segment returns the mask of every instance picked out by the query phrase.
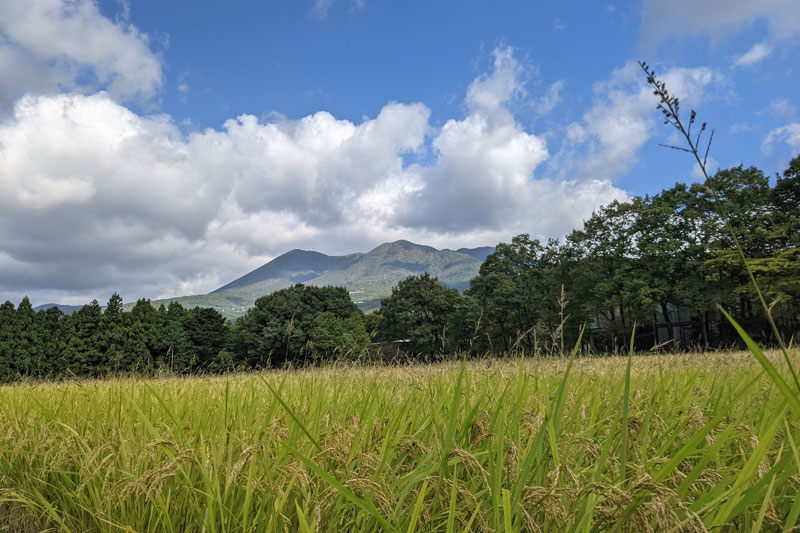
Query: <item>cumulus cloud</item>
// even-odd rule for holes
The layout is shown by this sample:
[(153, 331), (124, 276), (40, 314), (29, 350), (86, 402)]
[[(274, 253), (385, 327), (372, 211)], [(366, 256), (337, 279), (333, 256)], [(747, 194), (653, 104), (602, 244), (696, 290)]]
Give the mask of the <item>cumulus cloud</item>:
[(296, 121), (261, 125), (252, 117), (226, 122), (226, 138), (248, 163), (239, 173), (235, 194), (239, 203), (246, 211), (289, 209), (303, 214), (305, 220), (315, 224), (328, 224), (340, 221), (349, 204), (378, 181), (403, 174), (402, 154), (414, 151), (422, 146), (428, 127), (429, 110), (422, 104), (409, 105), (390, 103), (382, 109), (376, 118), (356, 125), (349, 121), (336, 119), (327, 112), (320, 112)]
[(313, 0), (313, 11), (315, 16), (321, 20), (326, 19), (329, 11), (333, 3), (333, 0)]
[[(419, 173), (421, 185), (399, 209), (396, 221), (406, 227), (431, 229), (453, 233), (481, 228), (512, 231), (528, 231), (542, 235), (562, 234), (578, 224), (600, 203), (623, 197), (624, 193), (606, 181), (574, 182), (544, 180), (536, 177), (534, 172), (549, 156), (544, 138), (523, 129), (507, 106), (515, 98), (526, 93), (524, 85), (528, 74), (514, 57), (512, 48), (495, 49), (492, 72), (480, 76), (469, 86), (465, 102), (469, 113), (463, 120), (448, 120), (432, 142), (437, 161), (430, 167), (414, 169)], [(552, 206), (570, 204), (569, 197), (581, 197), (586, 201), (582, 206), (575, 204), (560, 216), (553, 216)]]
[[(709, 176), (713, 176), (719, 168), (719, 164), (714, 157), (708, 156), (705, 162), (705, 168), (706, 172)], [(692, 168), (690, 175), (694, 180), (703, 182), (705, 180), (705, 176), (703, 173), (699, 163), (695, 163)]]
[(653, 42), (672, 35), (684, 34), (707, 35), (717, 39), (729, 33), (737, 32), (760, 20), (766, 21), (771, 39), (781, 39), (800, 34), (800, 4), (795, 0), (707, 0), (700, 2), (693, 0), (645, 0), (642, 10), (641, 33), (643, 40)]
[(3, 290), (17, 285), (28, 289), (83, 290), (93, 287), (154, 287), (159, 284), (190, 278), (199, 270), (188, 261), (201, 252), (207, 226), (217, 213), (220, 198), (230, 189), (225, 177), (212, 174), (202, 144), (187, 142), (166, 117), (139, 117), (102, 93), (90, 96), (77, 94), (46, 96), (25, 96), (16, 106), (13, 118), (0, 124), (0, 213), (0, 239), (4, 253), (14, 261), (2, 270)]
[(93, 295), (105, 297), (115, 289), (126, 295), (155, 297), (208, 291), (294, 247), (341, 253), (367, 249), (381, 242), (404, 238), (442, 247), (492, 245), (522, 231), (550, 237), (568, 232), (601, 204), (626, 195), (604, 179), (543, 179), (535, 174), (549, 154), (543, 137), (525, 129), (508, 108), (511, 102), (526, 95), (524, 84), (527, 74), (510, 49), (496, 50), (491, 71), (474, 79), (465, 96), (465, 117), (448, 121), (437, 131), (430, 126), (430, 111), (424, 104), (387, 103), (376, 116), (356, 123), (321, 112), (293, 120), (242, 115), (227, 121), (222, 127), (183, 135), (169, 116), (136, 114), (105, 92), (28, 95), (17, 101), (12, 114), (0, 123), (0, 273), (0, 290), (6, 298), (21, 287), (30, 294), (67, 303)]
[(800, 123), (791, 123), (782, 127), (772, 130), (763, 141), (762, 146), (762, 151), (766, 154), (771, 154), (776, 143), (785, 142), (789, 147), (793, 156), (800, 153)]
[(733, 65), (736, 67), (746, 67), (754, 65), (762, 61), (771, 55), (773, 48), (772, 46), (764, 42), (760, 42), (753, 45), (746, 53), (739, 56), (734, 60)]
[[(226, 259), (240, 268), (249, 257), (288, 246), (290, 242), (321, 234), (323, 228), (352, 223), (351, 205), (382, 182), (403, 175), (402, 154), (422, 145), (430, 112), (422, 105), (387, 104), (376, 118), (358, 124), (337, 120), (325, 112), (294, 121), (261, 124), (254, 116), (244, 115), (226, 122), (222, 130), (210, 129), (184, 137), (167, 116), (140, 117), (102, 93), (88, 96), (73, 93), (50, 96), (26, 96), (17, 103), (13, 118), (0, 125), (0, 165), (4, 170), (0, 185), (0, 231), (5, 252), (16, 261), (29, 286), (53, 283), (46, 268), (38, 282), (30, 277), (41, 263), (61, 264), (65, 271), (60, 281), (67, 284), (87, 278), (87, 269), (107, 267), (108, 283), (125, 270), (150, 270), (154, 279), (162, 275), (158, 267), (173, 258), (185, 257), (186, 264), (177, 271), (212, 269)], [(211, 257), (207, 250), (228, 243), (238, 248), (239, 257)], [(103, 279), (92, 274), (95, 283)]]
[[(609, 79), (595, 84), (593, 105), (584, 115), (581, 121), (570, 124), (567, 128), (566, 139), (561, 151), (556, 157), (553, 166), (560, 175), (575, 175), (582, 179), (610, 180), (627, 172), (637, 163), (640, 150), (656, 131), (654, 127), (657, 99), (645, 82), (639, 65), (632, 61), (613, 71)], [(710, 88), (725, 85), (725, 78), (710, 68), (700, 67), (696, 68), (673, 68), (657, 75), (665, 83), (669, 91), (680, 98), (686, 108), (690, 106), (697, 106), (705, 99)]]
[(56, 93), (63, 89), (90, 92), (102, 89), (119, 101), (147, 101), (157, 94), (163, 83), (162, 60), (149, 48), (148, 36), (124, 20), (113, 22), (101, 14), (95, 2), (88, 0), (27, 0), (23, 2), (12, 0), (0, 0), (0, 71), (15, 74), (0, 76), (0, 114), (9, 110), (17, 98), (27, 91), (38, 93)]

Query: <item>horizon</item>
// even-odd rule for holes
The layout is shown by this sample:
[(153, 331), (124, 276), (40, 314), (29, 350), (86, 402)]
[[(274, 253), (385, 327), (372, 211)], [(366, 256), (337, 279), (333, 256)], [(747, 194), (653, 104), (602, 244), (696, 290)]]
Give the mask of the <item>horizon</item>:
[(380, 3), (373, 0), (309, 0), (294, 3), (222, 6), (209, 2), (163, 4), (154, 0), (0, 0), (0, 65), (8, 74), (0, 85), (0, 300), (80, 304), (117, 292), (130, 301), (207, 293), (295, 248), (339, 256), (400, 239), (444, 249), (493, 246), (523, 232), (541, 240), (564, 237), (602, 204), (658, 192), (676, 182), (693, 183), (701, 178), (691, 161), (657, 144), (674, 144), (672, 133), (662, 125), (637, 60), (645, 60), (678, 96), (716, 131), (710, 159), (713, 167), (755, 166), (774, 177), (800, 150), (797, 53), (800, 42), (800, 3), (777, 0), (704, 2), (649, 0), (583, 5), (533, 5), (517, 0), (488, 5), (472, 0), (462, 4)]

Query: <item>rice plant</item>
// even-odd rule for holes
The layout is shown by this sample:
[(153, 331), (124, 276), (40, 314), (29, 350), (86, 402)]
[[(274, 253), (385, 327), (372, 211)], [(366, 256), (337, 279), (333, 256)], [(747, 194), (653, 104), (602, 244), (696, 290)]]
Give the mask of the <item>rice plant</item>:
[[(800, 516), (800, 411), (751, 355), (742, 351), (698, 354), (556, 359), (521, 358), (392, 367), (338, 367), (205, 378), (138, 379), (9, 385), (0, 389), (0, 531), (474, 531), (732, 531), (791, 530)], [(786, 373), (785, 361), (778, 352), (763, 355), (780, 377)]]

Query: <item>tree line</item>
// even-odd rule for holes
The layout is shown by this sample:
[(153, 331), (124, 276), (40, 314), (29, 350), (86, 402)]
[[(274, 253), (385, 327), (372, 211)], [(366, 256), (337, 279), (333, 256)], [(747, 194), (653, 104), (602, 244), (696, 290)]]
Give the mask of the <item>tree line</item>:
[[(428, 287), (449, 303), (438, 303), (434, 314), (413, 314), (413, 298), (396, 307), (393, 300), (406, 290), (402, 282), (381, 308), (386, 339), (413, 331), (414, 352), (455, 352), (560, 351), (576, 342), (582, 325), (587, 325), (583, 340), (597, 351), (610, 351), (627, 345), (636, 324), (636, 348), (648, 349), (658, 344), (676, 347), (733, 345), (741, 340), (718, 308), (722, 305), (755, 339), (768, 344), (775, 341), (731, 236), (723, 227), (728, 220), (771, 308), (772, 316), (787, 340), (800, 332), (800, 155), (772, 183), (760, 169), (740, 166), (718, 172), (705, 184), (678, 184), (653, 196), (635, 197), (626, 202), (613, 202), (597, 210), (584, 224), (561, 241), (553, 240), (543, 243), (524, 234), (498, 246), (487, 259), (463, 296), (443, 288)], [(429, 319), (438, 316), (435, 326)]]
[(710, 184), (725, 204), (720, 206), (706, 185), (679, 183), (654, 195), (604, 205), (565, 239), (542, 242), (523, 234), (497, 246), (463, 295), (425, 274), (401, 281), (376, 312), (363, 315), (351, 300), (345, 287), (296, 286), (261, 297), (243, 317), (230, 323), (214, 308), (186, 309), (176, 302), (155, 309), (148, 300), (139, 300), (130, 312), (122, 312), (122, 299), (115, 293), (103, 309), (96, 300), (69, 316), (55, 307), (35, 313), (27, 297), (16, 307), (10, 301), (0, 305), (0, 382), (24, 377), (101, 376), (117, 373), (149, 373), (164, 370), (181, 374), (311, 363), (339, 358), (355, 359), (393, 352), (407, 358), (431, 359), (450, 354), (559, 352), (576, 342), (582, 325), (586, 347), (603, 352), (625, 346), (636, 324), (636, 343), (638, 348), (731, 345), (739, 339), (717, 308), (721, 304), (759, 341), (770, 343), (770, 330), (729, 234), (723, 230), (725, 213), (771, 306), (774, 319), (787, 338), (800, 332), (800, 155), (773, 183), (760, 169), (740, 167), (717, 171)]

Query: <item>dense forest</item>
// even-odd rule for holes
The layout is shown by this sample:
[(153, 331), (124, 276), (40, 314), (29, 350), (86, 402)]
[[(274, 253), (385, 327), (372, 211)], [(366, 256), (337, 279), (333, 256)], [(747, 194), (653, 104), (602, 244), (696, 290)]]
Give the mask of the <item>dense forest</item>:
[(179, 373), (218, 372), (344, 358), (387, 356), (430, 359), (453, 353), (474, 354), (522, 352), (555, 353), (575, 342), (582, 324), (587, 326), (583, 339), (587, 350), (608, 351), (624, 347), (636, 325), (636, 347), (678, 349), (694, 346), (720, 347), (737, 343), (737, 336), (717, 307), (725, 307), (760, 342), (771, 343), (768, 324), (729, 234), (724, 229), (724, 213), (738, 237), (781, 331), (789, 338), (800, 331), (800, 155), (773, 183), (761, 170), (741, 166), (717, 172), (709, 184), (723, 201), (721, 205), (704, 184), (679, 184), (661, 193), (605, 205), (562, 241), (541, 242), (523, 234), (497, 246), (463, 295), (425, 274), (406, 279), (396, 287), (377, 312), (363, 315), (351, 300), (345, 288), (296, 285), (260, 298), (244, 316), (231, 324), (217, 311), (206, 308), (185, 309), (178, 303), (156, 308), (141, 299), (130, 312), (122, 312), (122, 299), (115, 293), (103, 309), (96, 300), (69, 316), (54, 308), (35, 312), (26, 297), (16, 308), (10, 301), (0, 305), (0, 382), (28, 377), (101, 376), (118, 373), (150, 373), (164, 370)]

